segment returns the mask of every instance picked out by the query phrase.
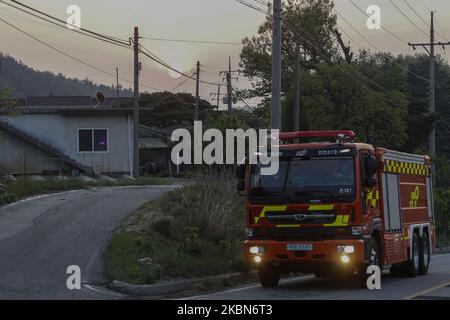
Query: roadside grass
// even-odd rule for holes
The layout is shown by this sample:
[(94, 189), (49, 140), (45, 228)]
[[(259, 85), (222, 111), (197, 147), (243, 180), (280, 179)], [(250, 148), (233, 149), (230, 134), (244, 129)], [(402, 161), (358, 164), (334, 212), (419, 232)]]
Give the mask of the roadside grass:
[(51, 178), (40, 181), (34, 181), (27, 177), (22, 177), (16, 180), (0, 180), (0, 205), (3, 205), (14, 202), (24, 198), (37, 195), (64, 191), (82, 189), (96, 187), (146, 185), (166, 185), (170, 184), (170, 180), (161, 178), (147, 177), (143, 177), (136, 180), (127, 179), (112, 181), (96, 181), (88, 182), (73, 178), (59, 179), (55, 178)]
[[(236, 194), (234, 177), (231, 173), (197, 174), (191, 184), (170, 192), (164, 196), (144, 205), (117, 230), (107, 250), (106, 257), (107, 263), (106, 272), (109, 281), (118, 280), (133, 284), (151, 284), (156, 282), (177, 279), (187, 279), (238, 271), (245, 272), (247, 268), (242, 257), (242, 246), (245, 236), (245, 212), (244, 201)], [(145, 263), (138, 261), (145, 258)]]

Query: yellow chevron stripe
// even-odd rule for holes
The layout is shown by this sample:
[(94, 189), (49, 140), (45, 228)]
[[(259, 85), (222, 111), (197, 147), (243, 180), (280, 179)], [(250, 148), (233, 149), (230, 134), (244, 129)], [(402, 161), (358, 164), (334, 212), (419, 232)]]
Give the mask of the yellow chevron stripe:
[(308, 211), (327, 211), (332, 210), (334, 209), (334, 205), (310, 205), (308, 209)]
[(324, 224), (325, 227), (332, 227), (343, 226), (347, 226), (349, 221), (350, 216), (348, 215), (337, 215), (336, 218), (335, 222), (330, 224)]
[(281, 212), (286, 211), (287, 207), (288, 206), (265, 206), (261, 212), (259, 216), (260, 217), (255, 217), (255, 223), (257, 224), (261, 218), (265, 217), (265, 213), (268, 212)]

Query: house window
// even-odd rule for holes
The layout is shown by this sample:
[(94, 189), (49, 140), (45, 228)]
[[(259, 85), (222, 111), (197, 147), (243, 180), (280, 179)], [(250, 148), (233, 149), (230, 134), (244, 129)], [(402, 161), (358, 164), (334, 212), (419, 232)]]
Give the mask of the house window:
[(78, 138), (79, 152), (108, 152), (108, 133), (106, 129), (79, 129), (78, 134)]

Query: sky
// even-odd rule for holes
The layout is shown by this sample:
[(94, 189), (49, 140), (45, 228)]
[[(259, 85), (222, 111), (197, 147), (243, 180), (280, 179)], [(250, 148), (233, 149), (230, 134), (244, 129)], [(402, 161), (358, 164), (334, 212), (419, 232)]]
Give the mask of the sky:
[[(81, 8), (81, 27), (126, 40), (131, 36), (134, 26), (138, 26), (142, 37), (240, 43), (244, 37), (254, 35), (265, 18), (263, 13), (247, 7), (233, 0), (31, 0), (20, 0), (21, 2), (66, 21), (69, 15), (66, 11), (71, 4)], [(360, 33), (380, 50), (392, 52), (396, 54), (413, 52), (406, 42), (428, 42), (428, 26), (407, 6), (406, 2), (427, 22), (430, 18), (430, 10), (436, 11), (437, 22), (438, 40), (450, 40), (450, 0), (392, 0), (413, 23), (409, 21), (387, 0), (352, 0), (365, 11), (371, 5), (377, 5), (381, 10), (381, 25), (396, 36), (390, 34), (384, 30), (369, 30), (366, 25), (367, 17), (347, 0), (335, 0), (336, 10)], [(47, 43), (96, 67), (114, 74), (117, 66), (122, 79), (133, 79), (133, 51), (101, 42), (46, 23), (0, 3), (0, 17)], [(198, 60), (202, 65), (201, 79), (215, 83), (224, 80), (217, 74), (221, 70), (226, 70), (230, 55), (233, 69), (238, 67), (241, 46), (234, 44), (206, 44), (160, 41), (142, 39), (142, 44), (149, 50), (177, 69), (190, 74)], [(88, 78), (96, 82), (111, 85), (116, 81), (113, 77), (92, 69), (46, 47), (11, 28), (0, 21), (0, 51), (10, 55), (39, 70), (47, 70), (71, 77)], [(141, 91), (154, 89), (170, 90), (185, 79), (146, 58), (142, 58)], [(338, 17), (338, 24), (344, 30), (343, 36), (356, 49), (371, 46), (343, 20)], [(201, 93), (202, 98), (211, 99), (210, 93), (218, 91), (216, 86), (201, 84)], [(195, 82), (187, 81), (177, 90), (195, 93)], [(240, 75), (234, 85), (239, 88), (249, 87), (249, 82)], [(262, 8), (261, 0), (244, 0)], [(131, 83), (121, 80), (122, 86), (131, 87)], [(7, 3), (11, 0), (0, 0)]]

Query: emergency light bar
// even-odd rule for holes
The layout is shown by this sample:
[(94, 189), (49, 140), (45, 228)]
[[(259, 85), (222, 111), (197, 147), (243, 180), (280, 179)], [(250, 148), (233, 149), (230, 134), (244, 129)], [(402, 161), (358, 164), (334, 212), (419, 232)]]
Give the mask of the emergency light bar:
[(350, 142), (354, 140), (356, 136), (352, 130), (335, 130), (331, 131), (312, 131), (290, 132), (284, 132), (279, 134), (279, 139), (282, 141), (289, 141), (298, 138), (327, 138), (336, 139), (340, 135), (344, 136), (343, 142)]

